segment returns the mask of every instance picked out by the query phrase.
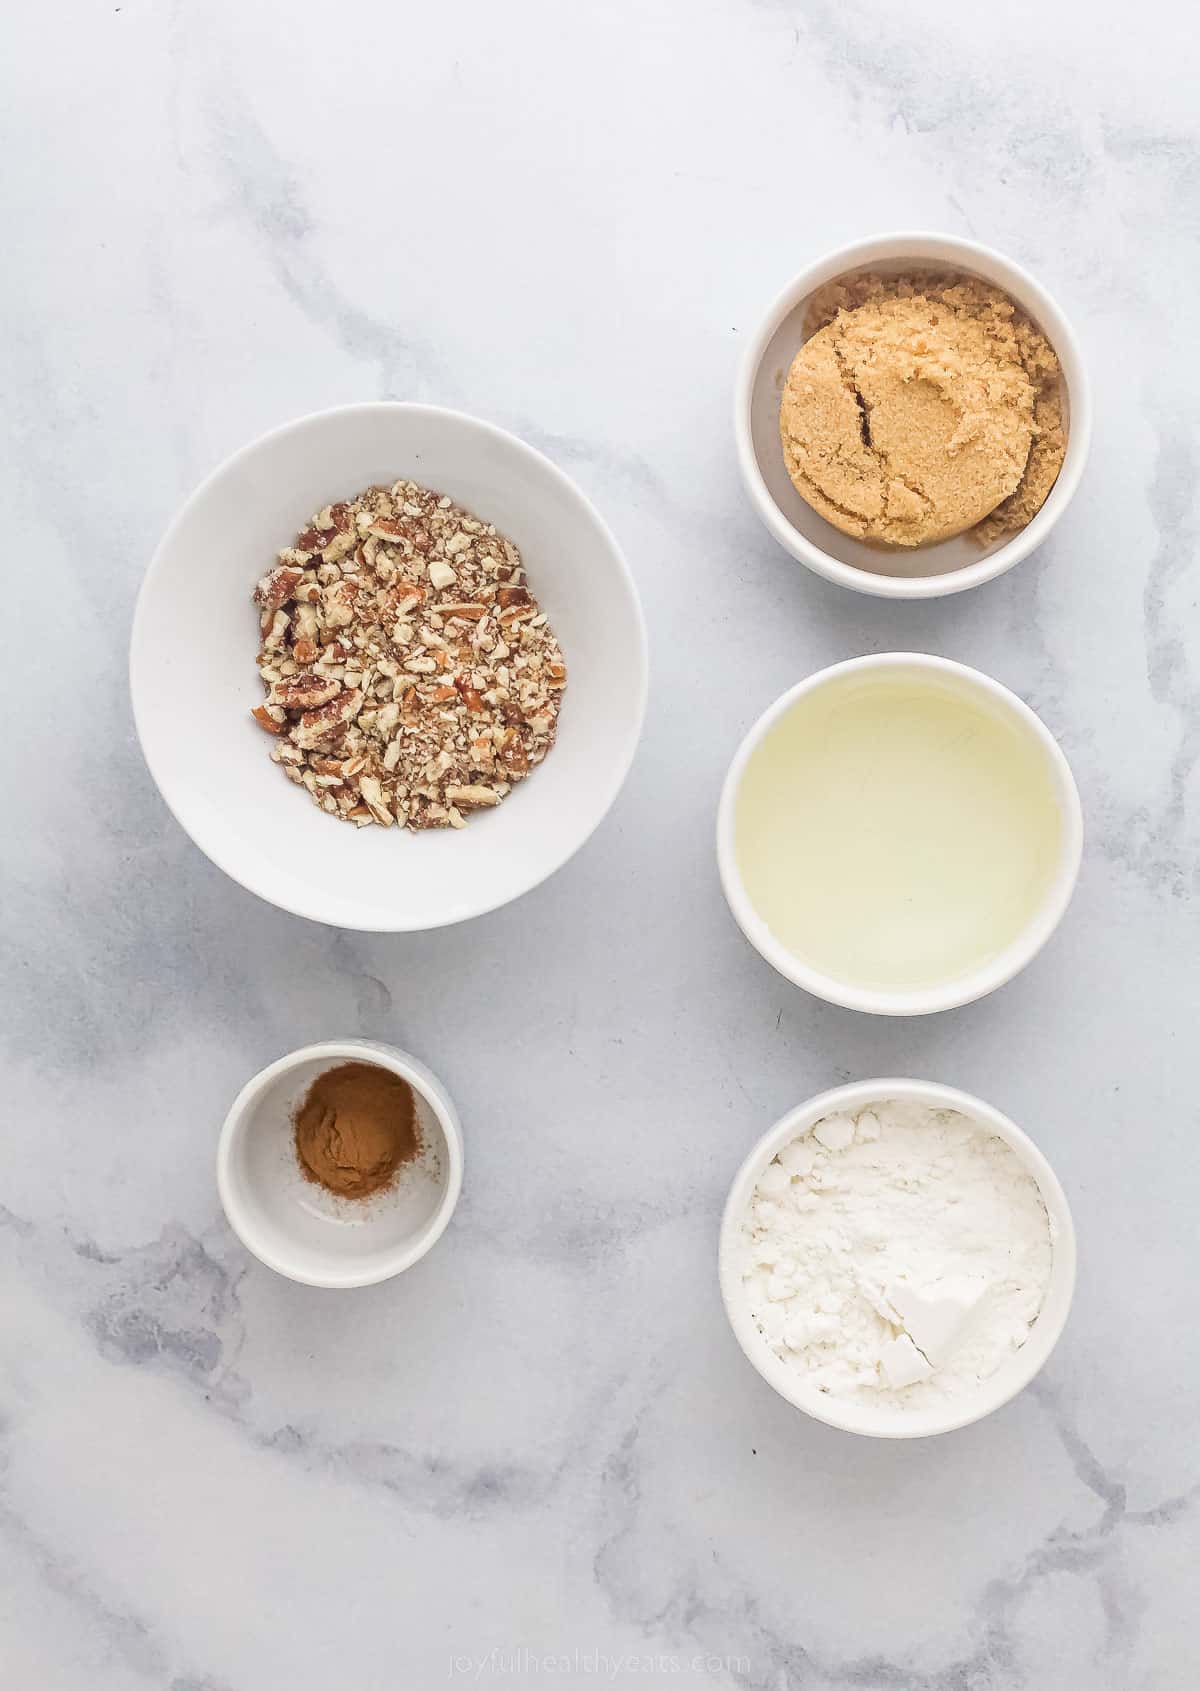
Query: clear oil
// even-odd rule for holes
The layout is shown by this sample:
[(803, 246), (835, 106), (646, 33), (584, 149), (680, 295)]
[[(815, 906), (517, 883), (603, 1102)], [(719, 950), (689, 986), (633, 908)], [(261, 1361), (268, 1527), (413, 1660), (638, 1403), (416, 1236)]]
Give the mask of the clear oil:
[(742, 778), (735, 816), (735, 853), (749, 899), (777, 939), (803, 963), (845, 984), (891, 990), (915, 990), (961, 977), (998, 956), (1025, 928), (1048, 896), (1060, 860), (1062, 820), (1049, 759), (1035, 732), (965, 685), (915, 668), (909, 674), (860, 672), (837, 678), (802, 697), (758, 746)]

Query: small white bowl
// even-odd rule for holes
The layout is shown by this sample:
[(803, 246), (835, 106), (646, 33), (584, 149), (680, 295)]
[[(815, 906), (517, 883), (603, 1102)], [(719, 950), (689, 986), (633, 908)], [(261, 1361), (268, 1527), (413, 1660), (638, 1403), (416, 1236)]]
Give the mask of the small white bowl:
[[(726, 1313), (742, 1351), (767, 1382), (790, 1403), (816, 1419), (841, 1430), (882, 1438), (914, 1438), (947, 1432), (977, 1421), (1009, 1401), (1037, 1375), (1062, 1334), (1072, 1301), (1076, 1270), (1076, 1245), (1073, 1221), (1064, 1191), (1042, 1152), (1012, 1121), (981, 1099), (946, 1086), (908, 1079), (881, 1079), (853, 1083), (817, 1095), (787, 1114), (768, 1131), (747, 1156), (735, 1176), (723, 1212), (719, 1242), (719, 1280)], [(961, 1113), (1009, 1144), (1037, 1183), (1048, 1214), (1052, 1246), (1052, 1269), (1044, 1303), (1025, 1343), (968, 1397), (928, 1410), (904, 1410), (839, 1399), (819, 1390), (776, 1355), (750, 1315), (743, 1277), (742, 1224), (759, 1177), (784, 1146), (823, 1117), (838, 1112), (853, 1114), (887, 1099), (900, 1099)]]
[[(339, 927), (392, 932), (439, 927), (495, 909), (535, 887), (579, 850), (608, 810), (628, 773), (641, 730), (647, 687), (646, 635), (636, 588), (616, 542), (595, 509), (559, 468), (513, 435), (469, 416), (430, 406), (380, 401), (317, 413), (263, 435), (219, 467), (188, 500), (158, 547), (140, 593), (133, 626), (130, 672), (135, 723), (150, 771), (178, 822), (217, 865), (251, 891), (286, 910)], [(318, 810), (268, 759), (268, 739), (249, 716), (263, 695), (255, 664), (259, 635), (251, 594), (265, 568), (322, 504), (406, 476), (443, 491), (509, 536), (521, 550), (531, 585), (560, 638), (569, 672), (556, 745), (545, 761), (502, 805), (458, 831), (358, 830)]]
[[(836, 664), (813, 674), (787, 691), (760, 716), (740, 744), (725, 778), (717, 813), (717, 855), (720, 878), (729, 907), (747, 939), (781, 975), (816, 996), (843, 1007), (880, 1015), (920, 1015), (949, 1009), (974, 1001), (1006, 983), (1035, 957), (1060, 922), (1075, 888), (1082, 856), (1083, 822), (1078, 791), (1066, 757), (1047, 727), (1026, 703), (988, 675), (953, 661), (925, 653), (873, 654)], [(969, 690), (974, 690), (1031, 729), (1044, 750), (1062, 817), (1060, 862), (1043, 904), (1026, 929), (983, 966), (936, 985), (892, 991), (844, 982), (810, 967), (777, 939), (749, 897), (736, 859), (735, 834), (739, 788), (750, 759), (771, 729), (803, 696), (838, 677), (856, 672), (889, 669), (901, 673), (917, 669), (954, 677)]]
[[(785, 549), (815, 572), (854, 590), (882, 597), (916, 599), (958, 593), (1003, 574), (1042, 543), (1075, 495), (1088, 453), (1092, 411), (1089, 382), (1074, 332), (1056, 302), (1026, 271), (988, 247), (949, 235), (900, 232), (864, 239), (820, 259), (794, 279), (772, 305), (742, 359), (735, 390), (735, 432), (740, 469), (752, 503), (768, 530)], [(1066, 455), (1054, 487), (1039, 512), (1023, 530), (984, 551), (968, 533), (925, 548), (891, 550), (869, 546), (841, 532), (812, 509), (790, 482), (778, 433), (783, 380), (805, 338), (805, 320), (811, 295), (828, 283), (867, 269), (889, 274), (915, 269), (969, 273), (1005, 291), (1043, 332), (1060, 359), (1069, 433)]]
[[(222, 1128), (217, 1151), (217, 1188), (229, 1223), (247, 1249), (276, 1272), (308, 1285), (339, 1289), (371, 1285), (398, 1274), (424, 1256), (442, 1235), (458, 1200), (463, 1176), (463, 1141), (458, 1117), (450, 1098), (436, 1077), (414, 1057), (390, 1045), (354, 1039), (317, 1043), (289, 1053), (254, 1076), (236, 1097)], [(303, 1176), (295, 1151), (293, 1113), (317, 1075), (343, 1062), (368, 1062), (390, 1070), (408, 1082), (414, 1091), (422, 1149), (413, 1163), (401, 1169), (393, 1185), (369, 1197), (355, 1200), (340, 1198)]]

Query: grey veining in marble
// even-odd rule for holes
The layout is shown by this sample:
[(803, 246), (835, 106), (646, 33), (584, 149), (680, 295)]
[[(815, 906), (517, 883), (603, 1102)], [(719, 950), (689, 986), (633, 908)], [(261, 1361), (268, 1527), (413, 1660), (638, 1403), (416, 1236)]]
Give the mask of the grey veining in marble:
[[(55, 1691), (407, 1691), (447, 1682), (686, 1684), (756, 1691), (1190, 1691), (1200, 1680), (1194, 1609), (1200, 1514), (1195, 1323), (1200, 1146), (1195, 1055), (1200, 714), (1197, 269), (1200, 252), (1199, 42), (1189, 7), (1152, 0), (1133, 11), (1019, 0), (990, 11), (953, 0), (636, 0), (383, 5), (383, 0), (49, 0), (7, 10), (4, 61), (4, 690), (5, 1165), (0, 1191), (0, 1680)], [(270, 424), (336, 401), (386, 395), (444, 402), (488, 416), (543, 446), (599, 502), (637, 569), (652, 633), (654, 672), (645, 745), (614, 813), (572, 865), (520, 904), (462, 928), (404, 939), (335, 934), (277, 913), (223, 879), (174, 827), (139, 760), (125, 693), (125, 644), (139, 575), (170, 512), (212, 464)], [(1062, 931), (1028, 972), (986, 1003), (908, 1025), (840, 1013), (789, 988), (743, 944), (719, 896), (710, 837), (718, 781), (745, 726), (783, 687), (825, 661), (890, 646), (946, 652), (993, 672), (1041, 710), (1073, 759), (1090, 827), (1081, 887)], [(737, 486), (727, 413), (736, 357), (765, 302), (815, 252), (900, 225), (969, 232), (1032, 267), (1074, 316), (1095, 378), (1098, 429), (1085, 485), (1049, 546), (1005, 579), (964, 597), (902, 607), (843, 593), (796, 567), (759, 529)], [(789, 1411), (743, 1362), (720, 1312), (712, 1257), (720, 1201), (745, 1148), (787, 1107), (835, 1080), (892, 1070), (963, 1084), (1004, 1107), (1043, 1144), (1074, 1203), (1083, 1267), (1072, 1324), (1039, 1384), (987, 1423), (947, 1439), (895, 1446), (846, 1439)], [(467, 1189), (445, 1241), (400, 1281), (351, 1295), (315, 1294), (249, 1261), (222, 1223), (211, 1166), (218, 1122), (248, 1073), (293, 1044), (346, 1031), (386, 1035), (420, 1053), (456, 1094), (468, 1137)]]

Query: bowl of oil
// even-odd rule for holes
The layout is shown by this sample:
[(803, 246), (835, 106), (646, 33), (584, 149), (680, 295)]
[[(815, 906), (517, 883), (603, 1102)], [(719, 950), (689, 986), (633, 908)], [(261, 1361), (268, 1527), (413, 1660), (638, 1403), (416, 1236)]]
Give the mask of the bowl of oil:
[(1036, 955), (1063, 917), (1077, 879), (1083, 844), (1079, 795), (1065, 756), (1040, 718), (1018, 697), (981, 672), (931, 655), (898, 653), (863, 657), (820, 671), (781, 696), (749, 731), (730, 766), (718, 810), (718, 864), (727, 901), (746, 937), (785, 978), (832, 1003), (875, 1014), (917, 1015), (969, 1003), (1008, 981)]

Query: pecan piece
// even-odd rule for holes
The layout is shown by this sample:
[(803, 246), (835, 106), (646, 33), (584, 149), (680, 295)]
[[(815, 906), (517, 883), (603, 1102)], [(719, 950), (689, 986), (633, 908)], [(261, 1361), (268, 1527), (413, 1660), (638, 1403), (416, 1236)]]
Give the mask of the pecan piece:
[(449, 803), (461, 809), (472, 809), (498, 806), (502, 796), (490, 787), (474, 784), (460, 787), (447, 787), (446, 796)]
[(524, 741), (516, 728), (509, 728), (506, 732), (499, 748), (499, 759), (505, 768), (515, 775), (525, 775), (529, 769), (529, 761)]
[(478, 691), (470, 682), (466, 676), (457, 676), (454, 685), (468, 711), (478, 714), (483, 712), (485, 708), (483, 701)]
[(309, 672), (282, 679), (271, 688), (270, 702), (291, 711), (311, 711), (326, 704), (342, 691), (341, 684), (335, 679)]
[(327, 537), (322, 552), (322, 558), (327, 563), (338, 563), (352, 551), (356, 544), (356, 538), (351, 530), (336, 530), (331, 537)]
[(380, 595), (378, 602), (378, 614), (386, 633), (394, 639), (396, 629), (405, 625), (409, 614), (421, 604), (425, 596), (423, 588), (412, 584), (405, 583)]
[(500, 611), (497, 619), (502, 629), (507, 630), (537, 614), (534, 606), (517, 604)]
[(268, 651), (281, 647), (290, 625), (290, 619), (284, 609), (280, 608), (272, 612), (264, 612), (262, 622), (263, 647)]
[(359, 782), (361, 796), (375, 821), (384, 826), (391, 826), (395, 820), (395, 815), (387, 802), (378, 779), (363, 774)]
[(263, 608), (264, 613), (272, 613), (289, 601), (303, 578), (303, 572), (300, 568), (291, 566), (280, 566), (266, 573), (259, 581), (254, 592), (254, 601)]
[(362, 708), (362, 692), (348, 688), (326, 703), (305, 713), (291, 732), (293, 743), (306, 749), (318, 749), (336, 740)]
[(353, 583), (342, 580), (325, 587), (322, 595), (324, 620), (327, 627), (332, 628), (348, 627), (354, 623), (358, 593)]
[(407, 537), (407, 529), (405, 524), (397, 519), (385, 517), (377, 517), (367, 526), (366, 533), (375, 538), (389, 544), (396, 545), (403, 542)]

